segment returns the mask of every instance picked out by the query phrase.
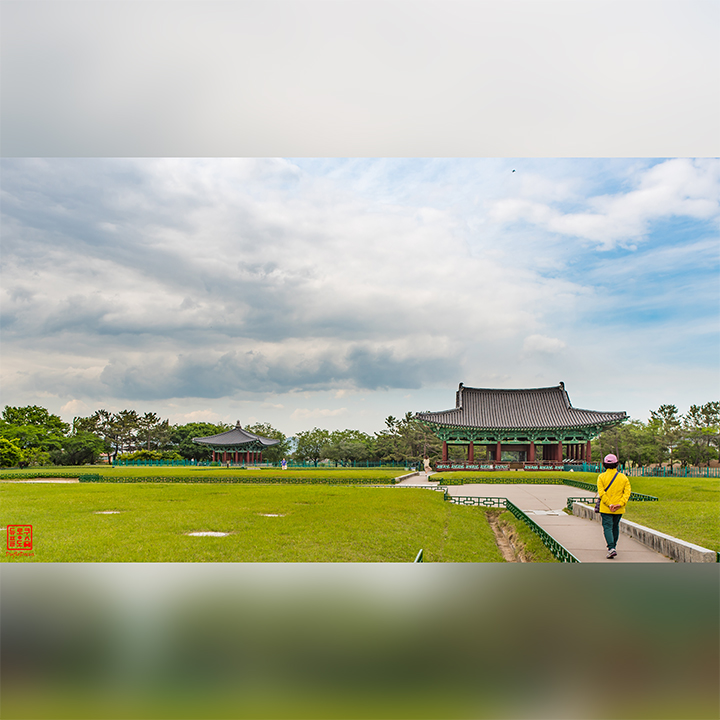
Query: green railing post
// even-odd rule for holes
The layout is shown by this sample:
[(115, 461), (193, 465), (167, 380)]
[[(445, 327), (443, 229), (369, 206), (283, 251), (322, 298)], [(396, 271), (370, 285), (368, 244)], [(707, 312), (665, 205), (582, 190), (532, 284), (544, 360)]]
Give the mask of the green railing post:
[(423, 549), (420, 549), (414, 561), (414, 563), (423, 563)]

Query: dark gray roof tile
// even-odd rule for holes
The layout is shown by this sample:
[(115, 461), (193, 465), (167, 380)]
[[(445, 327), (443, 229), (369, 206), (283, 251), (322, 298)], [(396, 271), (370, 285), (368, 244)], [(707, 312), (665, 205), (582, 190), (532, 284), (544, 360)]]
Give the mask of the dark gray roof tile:
[(465, 387), (462, 382), (456, 395), (456, 408), (451, 410), (416, 414), (418, 418), (432, 423), (451, 426), (493, 429), (516, 429), (569, 428), (608, 424), (615, 424), (628, 417), (625, 412), (607, 412), (573, 408), (563, 383), (553, 387), (526, 389), (490, 389)]
[(280, 440), (271, 439), (260, 436), (247, 431), (241, 428), (239, 421), (236, 426), (230, 430), (216, 435), (196, 438), (191, 439), (196, 443), (217, 446), (230, 446), (243, 445), (251, 443), (258, 443), (266, 447), (278, 444)]

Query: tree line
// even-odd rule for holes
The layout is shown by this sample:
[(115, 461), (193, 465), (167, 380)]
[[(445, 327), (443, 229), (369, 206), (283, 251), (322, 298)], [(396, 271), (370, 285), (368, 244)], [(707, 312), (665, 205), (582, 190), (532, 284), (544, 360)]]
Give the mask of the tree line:
[[(140, 413), (127, 409), (114, 413), (101, 409), (87, 417), (76, 417), (71, 425), (41, 406), (5, 407), (0, 422), (0, 467), (36, 465), (77, 465), (97, 463), (102, 455), (114, 460), (211, 460), (211, 449), (192, 442), (192, 438), (217, 434), (231, 429), (232, 425), (201, 422), (173, 425), (153, 412)], [(268, 423), (257, 423), (245, 427), (249, 432), (281, 441), (263, 452), (264, 459), (275, 464), (283, 458), (316, 464), (328, 460), (342, 466), (368, 462), (418, 463), (426, 456), (439, 461), (443, 445), (429, 427), (408, 412), (401, 418), (387, 416), (383, 430), (371, 434), (355, 430), (327, 430), (316, 427), (289, 437)], [(661, 405), (646, 423), (633, 420), (605, 431), (591, 443), (595, 462), (610, 452), (637, 465), (671, 462), (679, 462), (685, 465), (702, 465), (718, 458), (720, 447), (720, 402), (713, 401), (701, 406), (693, 405), (683, 416), (674, 405)], [(462, 457), (465, 448), (452, 448), (451, 456)]]
[[(212, 459), (212, 449), (192, 442), (192, 438), (214, 435), (230, 430), (233, 426), (222, 423), (195, 422), (173, 425), (152, 412), (142, 414), (127, 409), (114, 413), (101, 409), (87, 417), (76, 417), (71, 425), (41, 406), (5, 407), (0, 422), (0, 467), (38, 465), (79, 465), (96, 463), (105, 455), (110, 460), (190, 460), (207, 461)], [(387, 417), (384, 430), (371, 435), (357, 430), (328, 431), (317, 427), (290, 437), (268, 423), (257, 423), (243, 427), (249, 432), (280, 441), (263, 451), (263, 460), (276, 463), (286, 459), (317, 464), (322, 460), (329, 460), (343, 466), (359, 462), (417, 462), (426, 454), (439, 457), (442, 445), (427, 426), (417, 420), (408, 411), (404, 418)]]
[(592, 442), (593, 458), (598, 459), (612, 452), (624, 462), (631, 461), (634, 465), (669, 464), (679, 463), (683, 466), (701, 466), (718, 459), (720, 448), (720, 402), (712, 401), (702, 405), (692, 405), (686, 414), (681, 414), (675, 405), (666, 404), (651, 412), (648, 422), (633, 420), (607, 430)]

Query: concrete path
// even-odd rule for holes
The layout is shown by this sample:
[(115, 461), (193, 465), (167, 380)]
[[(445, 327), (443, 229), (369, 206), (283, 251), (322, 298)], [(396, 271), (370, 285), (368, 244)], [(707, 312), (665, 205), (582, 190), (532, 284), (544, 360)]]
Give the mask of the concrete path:
[[(625, 563), (660, 563), (673, 561), (625, 534), (620, 534), (617, 548), (618, 556), (611, 561), (606, 558), (607, 551), (601, 527), (598, 523), (568, 514), (563, 511), (566, 506), (568, 497), (586, 497), (591, 505), (594, 493), (570, 486), (560, 485), (489, 484), (478, 483), (447, 487), (450, 496), (491, 497), (505, 497), (522, 510), (578, 559), (582, 562)], [(423, 472), (398, 484), (404, 486), (437, 487), (436, 483)]]

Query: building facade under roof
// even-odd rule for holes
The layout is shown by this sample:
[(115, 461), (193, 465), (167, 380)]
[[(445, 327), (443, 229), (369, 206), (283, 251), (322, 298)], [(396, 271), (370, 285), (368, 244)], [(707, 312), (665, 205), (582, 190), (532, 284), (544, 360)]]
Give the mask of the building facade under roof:
[(214, 462), (221, 456), (224, 463), (229, 461), (237, 463), (243, 462), (249, 464), (262, 461), (262, 453), (265, 448), (278, 444), (279, 440), (262, 437), (243, 429), (238, 421), (235, 427), (230, 430), (211, 436), (192, 438), (193, 442), (212, 448)]
[(591, 462), (590, 442), (608, 428), (619, 424), (628, 418), (626, 412), (608, 412), (573, 408), (563, 382), (557, 386), (527, 389), (489, 389), (465, 387), (461, 382), (456, 395), (456, 407), (450, 410), (435, 412), (417, 413), (416, 417), (431, 426), (434, 432), (443, 442), (442, 464), (448, 464), (448, 445), (467, 445), (467, 461), (459, 467), (447, 468), (438, 466), (438, 469), (492, 469), (469, 466), (481, 464), (474, 461), (475, 445), (486, 446), (488, 460), (496, 466), (501, 462), (503, 452), (513, 452), (526, 469), (540, 469), (528, 465), (548, 464), (552, 466), (562, 463), (564, 458)]

